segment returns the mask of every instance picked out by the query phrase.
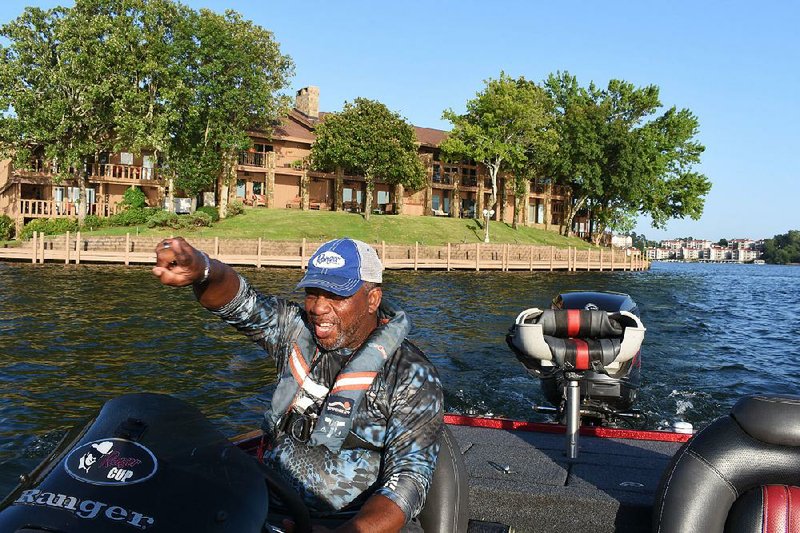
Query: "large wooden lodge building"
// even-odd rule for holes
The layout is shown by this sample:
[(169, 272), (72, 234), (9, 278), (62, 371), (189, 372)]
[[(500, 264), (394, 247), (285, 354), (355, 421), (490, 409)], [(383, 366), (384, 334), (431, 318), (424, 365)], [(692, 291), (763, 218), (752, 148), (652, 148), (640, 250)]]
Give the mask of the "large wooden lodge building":
[[(270, 134), (250, 132), (254, 147), (239, 154), (236, 184), (230, 188), (230, 200), (240, 200), (248, 205), (282, 209), (293, 208), (360, 212), (364, 210), (365, 182), (363, 177), (311, 171), (306, 163), (315, 137), (315, 127), (325, 116), (319, 112), (319, 88), (311, 86), (298, 90), (294, 108)], [(373, 210), (377, 213), (470, 218), (479, 217), (490, 200), (491, 186), (486, 169), (482, 165), (445, 163), (441, 160), (439, 147), (448, 132), (415, 126), (420, 155), (427, 172), (426, 186), (415, 192), (376, 181)], [(78, 194), (77, 184), (67, 181), (55, 183), (51, 172), (41, 157), (35, 157), (28, 168), (14, 168), (9, 159), (0, 163), (0, 212), (17, 221), (18, 228), (34, 218), (75, 217)], [(126, 189), (132, 186), (139, 186), (152, 206), (164, 205), (168, 190), (152, 154), (121, 153), (103, 154), (89, 167), (88, 213), (104, 217), (115, 213)], [(523, 225), (557, 230), (564, 220), (565, 202), (569, 202), (569, 189), (535, 181), (528, 184), (526, 207), (520, 215)], [(503, 178), (498, 178), (499, 208), (493, 219), (511, 222), (513, 218), (513, 191)], [(204, 204), (213, 201), (214, 195), (206, 194)]]

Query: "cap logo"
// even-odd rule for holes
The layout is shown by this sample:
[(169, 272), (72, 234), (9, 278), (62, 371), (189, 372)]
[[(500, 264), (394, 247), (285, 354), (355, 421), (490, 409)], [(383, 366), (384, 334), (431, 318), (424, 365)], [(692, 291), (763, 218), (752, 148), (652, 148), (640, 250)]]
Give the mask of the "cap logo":
[(337, 253), (332, 251), (327, 251), (320, 254), (313, 259), (312, 263), (315, 267), (323, 269), (334, 269), (344, 267), (346, 263), (345, 259)]

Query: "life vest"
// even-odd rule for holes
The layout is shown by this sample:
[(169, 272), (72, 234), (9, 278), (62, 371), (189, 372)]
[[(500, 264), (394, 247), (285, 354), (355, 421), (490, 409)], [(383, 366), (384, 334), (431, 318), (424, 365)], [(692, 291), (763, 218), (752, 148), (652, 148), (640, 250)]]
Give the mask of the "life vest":
[(405, 312), (383, 300), (378, 313), (381, 323), (355, 352), (338, 374), (330, 388), (323, 383), (316, 382), (310, 375), (314, 359), (320, 352), (309, 327), (301, 327), (294, 342), (272, 398), (271, 408), (265, 415), (268, 430), (276, 437), (286, 432), (301, 440), (297, 424), (310, 424), (309, 444), (313, 446), (324, 446), (335, 453), (340, 450), (351, 429), (355, 415), (366, 394), (388, 357), (398, 349), (411, 329), (411, 324)]

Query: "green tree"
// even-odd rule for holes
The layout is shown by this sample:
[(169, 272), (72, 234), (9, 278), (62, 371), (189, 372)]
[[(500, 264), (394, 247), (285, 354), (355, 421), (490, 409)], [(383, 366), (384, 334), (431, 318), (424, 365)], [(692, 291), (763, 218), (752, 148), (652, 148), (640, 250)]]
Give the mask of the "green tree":
[[(514, 184), (516, 198), (525, 185), (518, 180), (529, 179), (535, 175), (539, 165), (545, 158), (541, 157), (544, 152), (552, 152), (555, 147), (555, 133), (552, 129), (551, 100), (541, 87), (523, 78), (514, 79), (501, 72), (499, 79), (490, 79), (485, 82), (485, 88), (466, 104), (466, 113), (460, 116), (450, 109), (444, 111), (443, 118), (453, 123), (453, 128), (440, 148), (447, 159), (454, 160), (469, 158), (482, 164), (488, 169), (491, 182), (490, 208), (498, 213), (498, 176), (502, 171), (515, 172), (518, 177)], [(488, 240), (488, 220), (487, 222), (485, 240)]]
[(45, 159), (53, 164), (57, 181), (70, 180), (80, 188), (79, 220), (86, 215), (86, 190), (89, 166), (96, 153), (112, 149), (114, 145), (114, 104), (128, 88), (119, 83), (118, 67), (124, 50), (116, 45), (125, 9), (121, 2), (99, 2), (87, 0), (78, 2), (72, 9), (59, 8), (44, 10), (33, 7), (26, 8), (21, 16), (0, 28), (0, 33), (9, 43), (0, 48), (0, 107), (3, 111), (0, 120), (0, 142), (6, 155), (14, 155), (15, 166), (28, 167), (33, 150), (43, 147)]
[(717, 243), (719, 246), (726, 247), (729, 245), (728, 240), (724, 238), (721, 238)]
[(791, 230), (784, 234), (775, 235), (772, 239), (767, 239), (764, 244), (763, 257), (766, 262), (777, 264), (800, 263), (800, 231), (796, 230)]
[(654, 117), (661, 106), (658, 87), (654, 86), (639, 88), (620, 80), (611, 80), (604, 90), (591, 83), (587, 89), (580, 86), (576, 78), (568, 73), (558, 73), (548, 77), (544, 85), (555, 102), (560, 147), (547, 164), (548, 175), (572, 189), (572, 197), (562, 232), (568, 235), (576, 212), (585, 206), (591, 208), (594, 222), (593, 237), (599, 239), (605, 229), (624, 231), (632, 227), (632, 222), (639, 213), (652, 216), (653, 227), (662, 228), (669, 219), (689, 216), (694, 219), (701, 217), (705, 196), (712, 186), (706, 177), (692, 170), (692, 166), (698, 162), (704, 147), (694, 139), (698, 129), (698, 121), (689, 110), (672, 108)]
[(343, 111), (327, 117), (316, 129), (316, 140), (312, 147), (311, 157), (314, 168), (324, 171), (332, 171), (338, 167), (350, 174), (363, 175), (366, 183), (365, 208), (365, 219), (370, 220), (375, 179), (380, 178), (391, 184), (400, 184), (410, 189), (418, 189), (424, 185), (424, 168), (418, 156), (414, 130), (399, 114), (392, 112), (382, 103), (364, 98), (356, 98), (353, 103), (345, 103)]
[(644, 252), (646, 248), (651, 248), (658, 247), (659, 243), (655, 241), (648, 240), (645, 234), (638, 234), (633, 231), (629, 233), (632, 239), (632, 246)]
[(280, 116), (288, 111), (289, 99), (278, 92), (286, 87), (293, 70), (293, 63), (288, 56), (282, 55), (272, 33), (242, 18), (238, 13), (229, 10), (222, 15), (204, 9), (192, 17), (192, 41), (195, 45), (188, 53), (187, 82), (193, 89), (188, 108), (182, 111), (173, 134), (169, 163), (175, 169), (176, 185), (191, 194), (207, 189), (216, 179), (218, 184), (220, 215), (225, 217), (229, 188), (234, 179), (238, 153), (252, 144), (247, 131), (256, 130), (269, 132)]
[(195, 12), (171, 0), (77, 0), (73, 8), (40, 9), (28, 7), (20, 17), (0, 29), (9, 44), (0, 49), (0, 142), (6, 153), (15, 155), (15, 164), (28, 164), (33, 149), (43, 146), (46, 160), (56, 164), (58, 180), (73, 179), (81, 188), (81, 218), (85, 212), (85, 190), (89, 165), (99, 152), (153, 149), (167, 176), (175, 178), (175, 186), (193, 195), (219, 182), (224, 203), (239, 149), (249, 146), (248, 129), (268, 130), (288, 107), (288, 98), (277, 94), (286, 84), (293, 67), (290, 58), (281, 54), (272, 34), (230, 10), (222, 16), (206, 10)]

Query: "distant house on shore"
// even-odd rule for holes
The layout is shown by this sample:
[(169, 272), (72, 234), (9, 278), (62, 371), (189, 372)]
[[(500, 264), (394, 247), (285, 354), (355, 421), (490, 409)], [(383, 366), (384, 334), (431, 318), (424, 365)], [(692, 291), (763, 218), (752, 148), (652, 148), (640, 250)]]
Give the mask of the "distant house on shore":
[[(239, 200), (248, 205), (282, 209), (309, 209), (363, 212), (366, 186), (364, 177), (311, 171), (307, 161), (315, 138), (315, 126), (326, 117), (319, 110), (319, 88), (310, 86), (297, 91), (294, 108), (271, 133), (251, 131), (252, 148), (239, 154), (235, 186), (230, 188), (230, 200)], [(486, 168), (473, 162), (447, 163), (441, 160), (439, 147), (448, 134), (443, 130), (415, 127), (420, 156), (428, 173), (426, 183), (420, 190), (410, 191), (376, 180), (374, 209), (378, 213), (475, 218), (488, 206), (491, 188)], [(78, 187), (69, 180), (56, 185), (49, 163), (43, 159), (43, 150), (38, 150), (28, 168), (14, 168), (9, 160), (0, 162), (0, 212), (16, 220), (19, 226), (35, 218), (75, 217), (77, 213)], [(105, 217), (115, 213), (126, 189), (132, 186), (140, 187), (147, 197), (149, 205), (164, 205), (168, 191), (155, 160), (149, 153), (120, 152), (99, 154), (98, 159), (88, 166), (87, 213)], [(568, 188), (554, 185), (547, 180), (535, 180), (527, 184), (521, 217), (521, 224), (548, 230), (560, 230), (570, 197)], [(500, 209), (496, 210), (494, 219), (512, 223), (515, 197), (510, 181), (501, 175), (498, 181)], [(221, 190), (210, 191), (199, 198), (201, 204), (213, 204)], [(575, 229), (587, 221), (576, 216)]]

